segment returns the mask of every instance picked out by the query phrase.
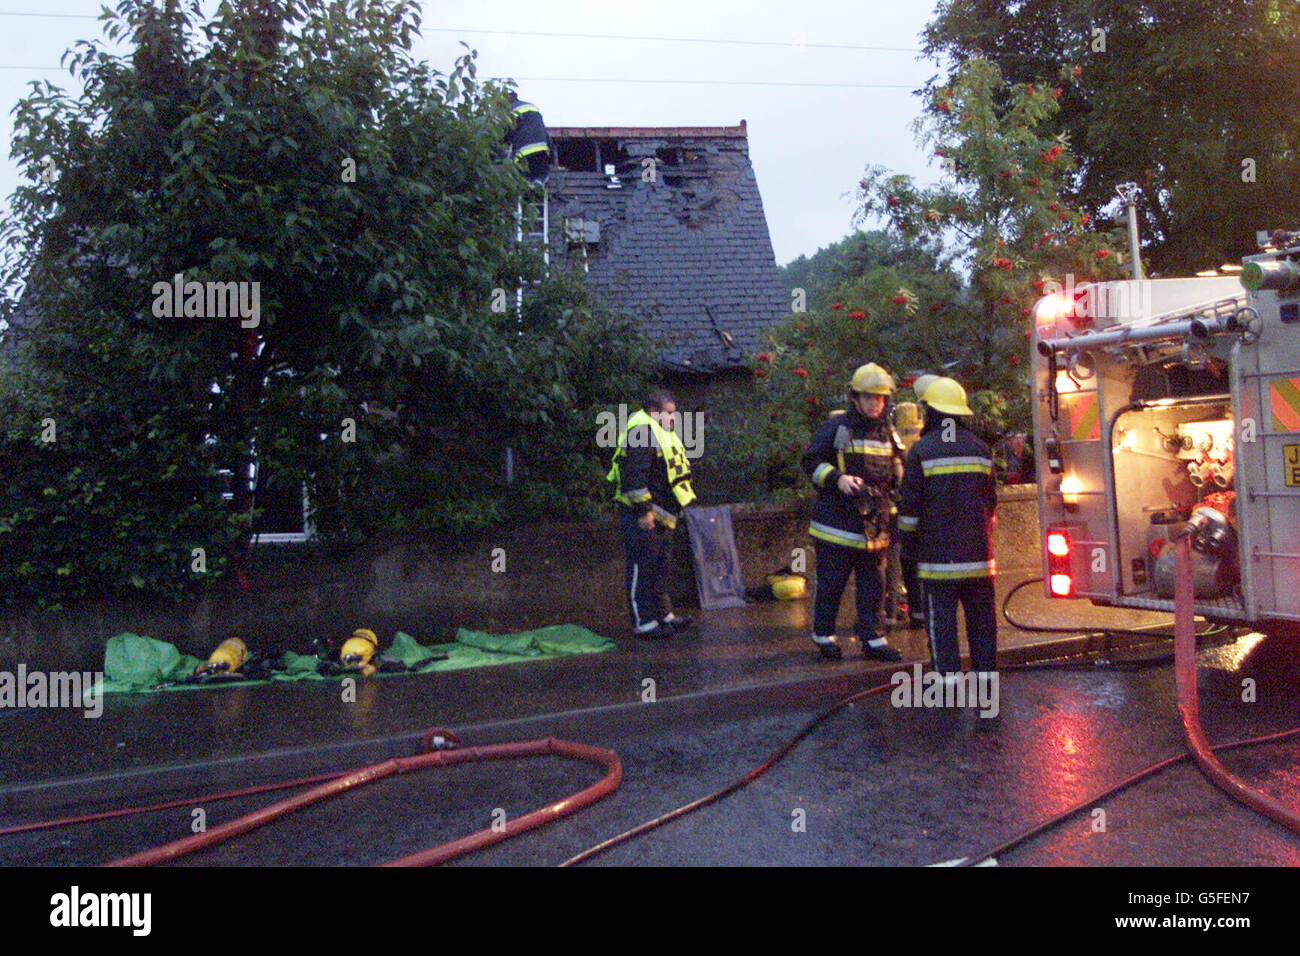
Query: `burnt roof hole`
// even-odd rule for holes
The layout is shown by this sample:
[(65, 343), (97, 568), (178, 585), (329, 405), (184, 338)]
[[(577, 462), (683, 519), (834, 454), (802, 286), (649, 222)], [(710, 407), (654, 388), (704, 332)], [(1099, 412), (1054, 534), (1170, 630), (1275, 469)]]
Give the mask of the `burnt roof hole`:
[(571, 139), (560, 139), (556, 141), (557, 151), (557, 163), (560, 168), (575, 171), (598, 172), (597, 161), (597, 152), (595, 143), (591, 140)]
[(655, 157), (662, 170), (662, 174), (665, 184), (671, 187), (680, 187), (707, 175), (707, 168), (703, 156), (700, 152), (682, 147), (662, 147), (656, 151)]

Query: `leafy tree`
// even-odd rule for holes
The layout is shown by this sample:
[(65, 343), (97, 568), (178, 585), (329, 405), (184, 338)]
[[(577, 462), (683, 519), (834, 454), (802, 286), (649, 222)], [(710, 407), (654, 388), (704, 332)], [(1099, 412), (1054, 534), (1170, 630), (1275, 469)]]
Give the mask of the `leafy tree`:
[(1133, 180), (1143, 189), (1140, 205), (1145, 257), (1157, 272), (1183, 275), (1238, 259), (1254, 248), (1255, 231), (1300, 223), (1300, 119), (1280, 78), (1300, 74), (1300, 4), (1279, 0), (944, 0), (925, 32), (925, 53), (947, 59), (949, 78), (936, 80), (930, 89), (942, 88), (966, 61), (978, 57), (996, 64), (1013, 87), (1055, 75), (1064, 63), (1077, 65), (1079, 73), (1065, 88), (1060, 110), (1043, 129), (1066, 135), (1080, 165), (1076, 179), (1063, 185), (1070, 200), (1096, 217), (1113, 201), (1116, 184)]
[(972, 279), (958, 312), (944, 318), (948, 331), (930, 345), (939, 355), (928, 365), (950, 367), (983, 406), (1016, 431), (1028, 425), (1027, 357), (1031, 307), (1050, 281), (1064, 285), (1120, 276), (1121, 255), (1113, 250), (1119, 234), (1101, 234), (1090, 228), (1092, 216), (1069, 203), (1066, 194), (1075, 166), (1067, 135), (1051, 133), (1050, 122), (1075, 71), (1067, 66), (1055, 82), (1008, 84), (992, 62), (975, 59), (964, 62), (949, 85), (934, 91), (918, 127), (918, 137), (943, 162), (944, 172), (936, 185), (920, 187), (907, 176), (889, 175), (880, 168), (869, 169), (860, 191), (861, 217), (884, 216), (902, 236), (941, 235)]
[[(192, 548), (205, 548), (209, 578), (238, 556), (266, 491), (306, 484), (322, 536), (345, 541), (392, 528), (422, 527), (461, 533), (517, 516), (523, 499), (570, 515), (584, 506), (575, 484), (590, 480), (586, 496), (603, 495), (594, 422), (574, 436), (575, 420), (637, 388), (650, 353), (627, 321), (593, 311), (580, 284), (560, 274), (544, 279), (541, 258), (514, 243), (515, 206), (529, 187), (500, 151), (511, 120), (503, 87), (478, 81), (472, 52), (445, 75), (409, 55), (421, 14), (410, 0), (232, 0), (205, 23), (195, 2), (124, 0), (103, 16), (106, 36), (133, 39), (134, 52), (116, 57), (94, 42), (79, 43), (68, 59), (82, 89), (75, 96), (42, 82), (17, 106), (13, 153), (31, 181), (16, 191), (3, 230), (3, 286), (38, 320), (11, 351), (12, 372), (1, 383), (7, 461), (18, 461), (0, 515), (0, 578), (13, 584), (7, 594), (81, 595), (121, 586), (173, 592), (192, 580)], [(159, 316), (157, 285), (182, 281), (258, 284), (261, 313), (256, 318)], [(499, 479), (506, 446), (519, 448), (526, 474), (542, 484), (522, 496)], [(255, 458), (265, 478), (256, 491), (234, 479), (232, 509), (220, 503), (221, 481), (245, 474)], [(522, 280), (533, 290), (523, 320), (513, 314), (514, 287)], [(57, 422), (57, 444), (39, 440), (45, 420)]]
[(969, 60), (958, 70), (951, 84), (934, 91), (917, 126), (918, 138), (943, 162), (940, 181), (926, 186), (870, 166), (859, 186), (859, 221), (884, 220), (895, 248), (915, 251), (891, 265), (878, 264), (839, 284), (826, 308), (791, 317), (773, 334), (770, 349), (758, 355), (754, 368), (761, 400), (734, 437), (736, 458), (754, 472), (754, 481), (779, 494), (799, 489), (798, 453), (811, 427), (840, 405), (852, 369), (867, 361), (879, 362), (904, 380), (921, 371), (949, 373), (963, 382), (971, 396), (979, 430), (990, 440), (1028, 428), (1030, 412), (1027, 378), (1031, 308), (1051, 282), (1065, 285), (1121, 275), (1113, 236), (1094, 231), (1091, 215), (1071, 205), (1064, 196), (1075, 167), (1066, 136), (1049, 132), (1072, 69), (1054, 82), (1008, 84), (989, 61)]
[(800, 256), (781, 268), (783, 285), (789, 293), (801, 288), (805, 291), (805, 310), (811, 312), (823, 311), (834, 299), (841, 284), (860, 277), (876, 266), (898, 267), (907, 265), (919, 269), (937, 269), (940, 256), (938, 244), (900, 243), (897, 237), (881, 230), (855, 232), (819, 250), (811, 256)]

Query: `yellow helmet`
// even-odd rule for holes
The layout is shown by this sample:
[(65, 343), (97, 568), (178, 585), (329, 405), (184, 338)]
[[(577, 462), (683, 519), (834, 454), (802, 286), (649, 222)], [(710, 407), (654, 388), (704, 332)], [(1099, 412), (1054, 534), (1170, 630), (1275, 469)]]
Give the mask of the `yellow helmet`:
[(940, 376), (928, 385), (923, 399), (924, 403), (939, 412), (953, 415), (964, 416), (973, 414), (967, 403), (967, 396), (965, 390), (955, 379)]
[(850, 384), (850, 390), (859, 393), (883, 395), (892, 395), (895, 389), (893, 378), (880, 366), (873, 362), (860, 367), (855, 371)]
[(916, 377), (912, 385), (912, 389), (917, 398), (923, 400), (926, 389), (940, 377), (932, 374), (923, 374)]
[(776, 599), (787, 601), (801, 598), (806, 595), (806, 580), (802, 575), (779, 572), (765, 576), (772, 589), (773, 595)]

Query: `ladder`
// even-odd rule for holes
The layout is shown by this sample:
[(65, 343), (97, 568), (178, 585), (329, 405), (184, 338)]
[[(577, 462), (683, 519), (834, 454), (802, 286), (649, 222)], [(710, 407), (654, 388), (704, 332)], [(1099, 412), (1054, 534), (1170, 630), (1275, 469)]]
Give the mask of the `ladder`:
[[(539, 200), (520, 198), (517, 202), (515, 217), (516, 242), (522, 243), (540, 244), (547, 273), (549, 275), (550, 256), (549, 243), (550, 222), (549, 217), (549, 188), (543, 183), (540, 187), (541, 195)], [(525, 282), (522, 277), (518, 277), (516, 292), (516, 314), (522, 319), (522, 307)]]

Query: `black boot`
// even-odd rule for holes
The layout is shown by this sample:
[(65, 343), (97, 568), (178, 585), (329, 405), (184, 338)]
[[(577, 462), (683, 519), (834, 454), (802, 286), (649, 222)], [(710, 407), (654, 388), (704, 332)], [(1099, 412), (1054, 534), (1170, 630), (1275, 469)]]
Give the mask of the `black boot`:
[(667, 639), (672, 636), (675, 632), (673, 628), (663, 623), (658, 623), (653, 629), (645, 631), (638, 631), (634, 632), (635, 637), (644, 639), (657, 640)]
[(843, 653), (841, 647), (834, 637), (828, 640), (822, 641), (814, 640), (814, 643), (823, 659), (831, 661), (838, 661), (842, 659)]
[(869, 639), (862, 639), (860, 643), (863, 656), (867, 659), (893, 663), (901, 661), (901, 654), (887, 643), (883, 642), (873, 646), (869, 643)]

